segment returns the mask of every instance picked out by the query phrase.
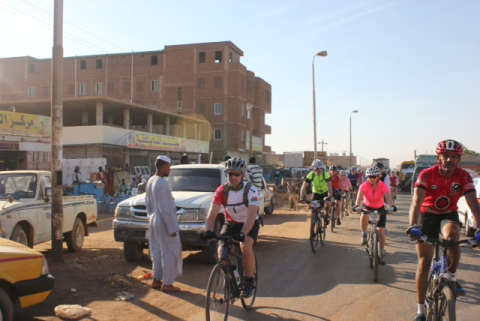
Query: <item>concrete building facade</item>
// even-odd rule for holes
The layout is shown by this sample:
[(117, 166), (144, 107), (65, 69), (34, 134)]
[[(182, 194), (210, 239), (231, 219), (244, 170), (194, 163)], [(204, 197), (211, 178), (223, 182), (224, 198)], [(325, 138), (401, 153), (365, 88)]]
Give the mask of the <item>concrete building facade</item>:
[[(246, 157), (254, 155), (260, 159), (271, 149), (264, 144), (266, 134), (271, 134), (271, 127), (265, 124), (265, 113), (271, 113), (271, 86), (240, 63), (243, 52), (230, 41), (167, 46), (162, 50), (156, 51), (75, 57), (66, 57), (63, 64), (65, 105), (64, 126), (101, 126), (105, 124), (132, 130), (137, 130), (192, 139), (208, 135), (209, 149), (213, 154), (207, 156), (215, 161), (222, 160), (225, 155)], [(50, 80), (51, 60), (28, 57), (0, 58), (0, 109), (15, 108), (19, 111), (49, 116)], [(210, 128), (205, 128), (205, 120)]]

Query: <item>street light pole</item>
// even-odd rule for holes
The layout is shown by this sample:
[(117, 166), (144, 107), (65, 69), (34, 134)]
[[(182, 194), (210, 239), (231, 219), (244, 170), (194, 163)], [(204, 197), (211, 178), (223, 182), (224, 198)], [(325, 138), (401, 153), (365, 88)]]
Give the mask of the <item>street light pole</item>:
[(316, 107), (315, 86), (315, 71), (314, 64), (315, 58), (316, 56), (327, 57), (328, 54), (327, 51), (320, 51), (315, 54), (312, 59), (312, 76), (313, 96), (313, 120), (314, 140), (314, 160), (318, 159), (317, 158), (317, 143), (316, 124)]
[(54, 0), (54, 43), (52, 55), (52, 62), (51, 73), (52, 77), (51, 84), (51, 124), (52, 122), (51, 144), (52, 198), (51, 231), (51, 242), (55, 259), (59, 261), (63, 261), (63, 201), (62, 165), (63, 151), (62, 141), (63, 119), (63, 0)]
[(352, 167), (352, 134), (351, 121), (351, 117), (353, 113), (357, 113), (360, 111), (356, 110), (352, 110), (349, 116), (349, 132), (350, 136), (349, 138), (350, 144), (349, 161), (349, 167)]

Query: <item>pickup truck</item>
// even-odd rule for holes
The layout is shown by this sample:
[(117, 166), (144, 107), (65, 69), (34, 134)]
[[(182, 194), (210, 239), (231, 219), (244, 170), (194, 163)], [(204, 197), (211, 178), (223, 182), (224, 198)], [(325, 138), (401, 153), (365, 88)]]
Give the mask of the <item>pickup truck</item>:
[[(4, 237), (31, 247), (36, 244), (51, 240), (51, 202), (50, 198), (51, 188), (50, 171), (25, 170), (23, 171), (0, 171), (0, 236)], [(88, 235), (88, 226), (96, 226), (97, 214), (97, 206), (95, 198), (89, 194), (84, 196), (63, 196), (63, 234), (69, 250), (77, 251), (82, 248), (85, 235)]]
[[(168, 179), (177, 207), (177, 215), (183, 250), (203, 250), (210, 262), (216, 262), (216, 245), (205, 241), (200, 240), (199, 234), (205, 227), (205, 220), (216, 189), (226, 182), (225, 166), (219, 164), (190, 164), (172, 166)], [(145, 204), (145, 194), (141, 194), (123, 201), (117, 205), (113, 222), (114, 236), (115, 240), (124, 243), (124, 255), (127, 261), (135, 261), (140, 259), (144, 248), (148, 248), (148, 238), (146, 234), (148, 229), (148, 217)], [(225, 220), (222, 207), (222, 212), (217, 217), (215, 228), (218, 232)], [(264, 190), (259, 190), (260, 198), (260, 204), (259, 215), (264, 214)]]

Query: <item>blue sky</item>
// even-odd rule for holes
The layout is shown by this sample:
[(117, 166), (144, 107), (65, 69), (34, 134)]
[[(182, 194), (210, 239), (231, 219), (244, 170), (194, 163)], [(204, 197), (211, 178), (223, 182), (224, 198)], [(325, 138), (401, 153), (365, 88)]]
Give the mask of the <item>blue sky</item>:
[[(328, 152), (348, 152), (348, 117), (353, 108), (361, 111), (353, 116), (353, 150), (364, 164), (374, 157), (389, 157), (394, 165), (412, 158), (414, 149), (419, 153), (432, 152), (436, 143), (443, 138), (455, 138), (471, 149), (480, 151), (480, 142), (475, 130), (480, 119), (479, 92), (480, 22), (480, 1), (414, 0), (396, 1), (377, 0), (323, 1), (160, 1), (66, 0), (64, 4), (64, 52), (66, 56), (89, 54), (163, 49), (164, 45), (230, 40), (245, 52), (241, 62), (272, 85), (272, 112), (265, 121), (272, 126), (272, 135), (266, 135), (266, 142), (275, 152), (313, 150), (312, 92), (311, 65), (313, 53), (328, 49), (329, 57), (315, 59), (318, 129), (318, 140), (326, 139)], [(51, 56), (53, 0), (0, 0), (0, 28), (11, 32), (0, 32), (0, 57), (28, 55), (41, 58)]]

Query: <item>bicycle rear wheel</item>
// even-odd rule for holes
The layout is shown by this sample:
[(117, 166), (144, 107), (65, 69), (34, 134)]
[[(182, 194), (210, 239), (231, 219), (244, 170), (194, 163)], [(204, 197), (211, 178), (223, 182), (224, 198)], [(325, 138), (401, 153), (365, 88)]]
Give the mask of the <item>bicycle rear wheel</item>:
[(246, 298), (241, 297), (241, 302), (244, 309), (247, 310), (253, 309), (252, 308), (255, 301), (258, 285), (258, 263), (257, 259), (256, 254), (254, 254), (255, 258), (255, 266), (254, 283), (254, 287), (252, 291), (252, 295), (250, 297)]
[(336, 222), (336, 215), (335, 217), (336, 211), (336, 206), (334, 205), (332, 205), (329, 210), (330, 214), (330, 222), (331, 232), (334, 232), (334, 230)]
[(206, 317), (206, 321), (221, 320), (227, 320), (228, 316), (230, 296), (230, 288), (228, 278), (221, 264), (216, 264), (212, 270), (207, 284), (207, 292), (205, 309)]
[(320, 224), (321, 224), (318, 218), (316, 211), (312, 211), (311, 217), (310, 230), (310, 243), (312, 252), (315, 253), (320, 243), (324, 241), (321, 240), (321, 234), (319, 230), (320, 228), (321, 230)]

